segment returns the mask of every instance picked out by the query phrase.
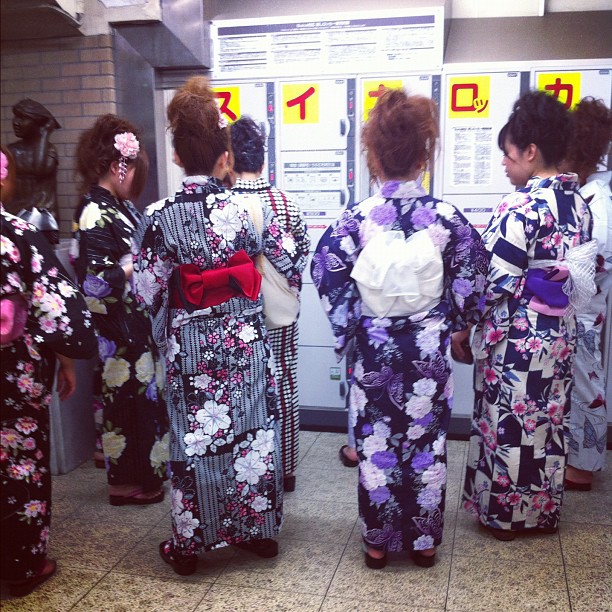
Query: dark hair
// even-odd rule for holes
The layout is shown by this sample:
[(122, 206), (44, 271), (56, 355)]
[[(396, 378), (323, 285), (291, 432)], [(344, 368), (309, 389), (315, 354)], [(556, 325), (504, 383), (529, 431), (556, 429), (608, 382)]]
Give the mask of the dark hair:
[(14, 114), (29, 118), (39, 125), (42, 126), (47, 123), (54, 129), (58, 129), (62, 127), (48, 109), (38, 102), (28, 98), (24, 98), (15, 104), (12, 108)]
[(265, 136), (255, 122), (249, 116), (244, 116), (231, 125), (231, 143), (234, 156), (234, 169), (237, 173), (248, 172), (257, 173), (263, 168), (265, 157)]
[(589, 175), (595, 171), (598, 163), (605, 157), (609, 150), (612, 136), (612, 111), (606, 106), (602, 100), (598, 100), (591, 97), (584, 97), (570, 114), (572, 129), (572, 135), (568, 147), (565, 164), (569, 170), (578, 174), (581, 184), (585, 182)]
[(532, 143), (537, 146), (546, 165), (557, 165), (564, 159), (571, 130), (569, 112), (561, 102), (553, 96), (542, 91), (532, 91), (524, 94), (516, 101), (508, 121), (501, 129), (498, 136), (498, 146), (505, 153), (505, 143), (507, 139), (522, 151), (526, 149)]
[(140, 150), (136, 158), (126, 160), (127, 165), (135, 165), (135, 173), (132, 183), (130, 197), (135, 199), (143, 192), (148, 172), (148, 157), (142, 145), (140, 133), (136, 127), (126, 120), (112, 114), (106, 114), (99, 117), (91, 128), (82, 133), (79, 139), (76, 152), (77, 164), (77, 170), (83, 179), (81, 187), (82, 192), (86, 193), (91, 185), (97, 183), (108, 171), (112, 162), (120, 160), (121, 154), (115, 147), (115, 136), (124, 132), (133, 132), (140, 144)]
[(388, 179), (405, 177), (414, 170), (416, 164), (433, 159), (439, 134), (438, 115), (435, 103), (429, 98), (418, 95), (407, 95), (405, 91), (396, 89), (387, 89), (381, 94), (362, 130), (362, 145), (367, 154), (371, 178), (376, 178), (376, 169), (372, 163), (372, 155), (378, 162), (380, 168)]
[(8, 173), (6, 178), (4, 180), (4, 186), (0, 187), (0, 200), (5, 204), (10, 201), (14, 192), (16, 185), (16, 165), (13, 156), (6, 146), (0, 145), (0, 149), (7, 159), (7, 169)]
[(229, 130), (220, 123), (220, 111), (215, 95), (205, 77), (192, 77), (181, 87), (176, 92), (167, 109), (167, 114), (174, 148), (184, 167), (186, 174), (211, 174), (217, 160), (225, 151), (231, 152)]

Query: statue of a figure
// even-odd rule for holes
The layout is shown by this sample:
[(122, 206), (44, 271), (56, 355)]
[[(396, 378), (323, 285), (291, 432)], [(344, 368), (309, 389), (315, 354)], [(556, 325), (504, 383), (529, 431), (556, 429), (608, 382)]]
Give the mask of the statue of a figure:
[(16, 190), (8, 212), (18, 215), (24, 209), (31, 214), (21, 214), (37, 226), (37, 219), (44, 225), (38, 229), (57, 232), (59, 222), (59, 213), (57, 201), (57, 178), (58, 154), (54, 145), (49, 142), (51, 132), (62, 127), (49, 111), (41, 104), (26, 97), (13, 106), (13, 125), (14, 133), (20, 140), (9, 144), (8, 147), (14, 158), (16, 166)]

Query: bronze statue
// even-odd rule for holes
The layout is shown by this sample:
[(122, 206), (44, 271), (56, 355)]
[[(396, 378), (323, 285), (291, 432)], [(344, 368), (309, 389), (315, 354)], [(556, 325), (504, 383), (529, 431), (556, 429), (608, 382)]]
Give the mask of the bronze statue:
[(62, 127), (49, 111), (41, 104), (26, 97), (13, 106), (13, 125), (14, 133), (20, 140), (9, 144), (8, 147), (14, 158), (17, 172), (15, 194), (8, 210), (17, 216), (24, 209), (30, 214), (21, 214), (36, 225), (43, 224), (39, 229), (49, 232), (56, 231), (59, 224), (59, 213), (57, 201), (57, 178), (58, 154), (54, 145), (49, 142), (51, 132)]

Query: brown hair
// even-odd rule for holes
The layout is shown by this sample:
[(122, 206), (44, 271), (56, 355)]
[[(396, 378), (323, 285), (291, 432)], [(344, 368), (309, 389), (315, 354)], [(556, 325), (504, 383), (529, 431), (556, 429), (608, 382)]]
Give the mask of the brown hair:
[(572, 135), (568, 144), (564, 166), (570, 171), (577, 173), (581, 184), (585, 184), (587, 177), (596, 170), (598, 164), (608, 153), (612, 136), (612, 111), (600, 100), (589, 97), (584, 97), (570, 114), (572, 129)]
[(8, 173), (6, 178), (1, 182), (5, 183), (0, 187), (0, 200), (5, 204), (10, 201), (14, 192), (16, 184), (16, 165), (13, 157), (9, 150), (4, 145), (0, 145), (1, 152), (6, 156), (8, 166), (7, 169)]
[(167, 114), (174, 148), (184, 167), (187, 175), (202, 174), (210, 175), (220, 155), (227, 151), (231, 152), (229, 128), (220, 126), (220, 111), (215, 95), (205, 77), (191, 77), (184, 85), (177, 90), (167, 109)]
[(131, 187), (130, 198), (136, 198), (143, 192), (148, 172), (148, 157), (143, 147), (140, 132), (135, 126), (126, 120), (111, 114), (106, 114), (99, 117), (92, 127), (82, 133), (79, 139), (76, 152), (77, 164), (77, 171), (83, 178), (81, 189), (83, 193), (87, 192), (92, 184), (96, 184), (108, 171), (112, 162), (120, 160), (121, 154), (115, 147), (115, 136), (124, 132), (133, 132), (140, 144), (140, 150), (136, 158), (126, 160), (127, 164), (135, 166), (135, 172)]
[(362, 132), (362, 146), (367, 153), (368, 165), (372, 179), (377, 178), (375, 159), (387, 179), (406, 178), (414, 169), (417, 164), (426, 162), (434, 157), (439, 133), (437, 107), (431, 99), (418, 95), (407, 95), (405, 91), (398, 89), (388, 89), (383, 92), (371, 112)]

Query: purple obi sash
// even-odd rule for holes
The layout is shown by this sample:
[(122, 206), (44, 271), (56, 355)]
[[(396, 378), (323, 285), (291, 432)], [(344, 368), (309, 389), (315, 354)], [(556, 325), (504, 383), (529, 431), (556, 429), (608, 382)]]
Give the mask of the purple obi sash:
[(553, 267), (551, 268), (534, 268), (528, 270), (523, 295), (523, 297), (530, 299), (529, 306), (534, 311), (551, 316), (564, 316), (569, 302), (569, 296), (563, 291), (563, 287), (568, 277), (568, 270), (564, 268)]

